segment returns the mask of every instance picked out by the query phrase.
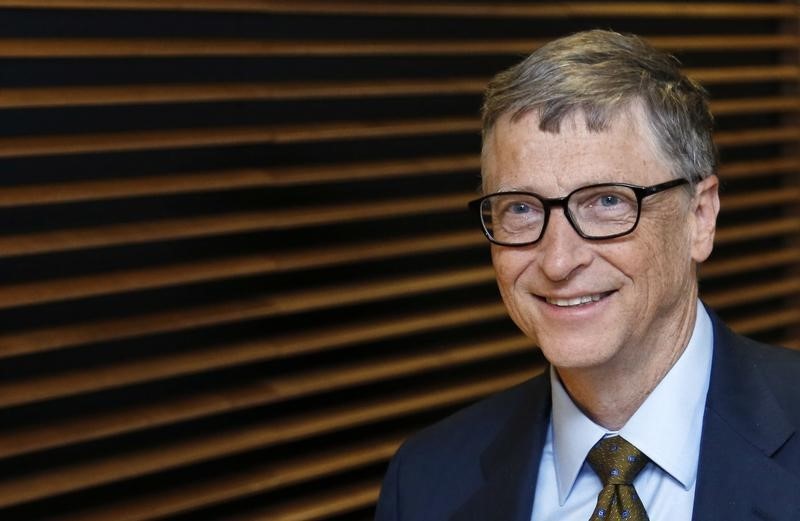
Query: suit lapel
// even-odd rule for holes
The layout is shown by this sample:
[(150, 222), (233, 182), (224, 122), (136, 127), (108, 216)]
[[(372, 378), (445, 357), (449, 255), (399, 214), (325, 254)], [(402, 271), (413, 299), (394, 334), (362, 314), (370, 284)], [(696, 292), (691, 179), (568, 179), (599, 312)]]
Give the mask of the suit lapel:
[(794, 429), (762, 376), (755, 367), (754, 348), (744, 345), (744, 341), (729, 330), (712, 314), (714, 325), (714, 355), (710, 386), (706, 404), (693, 519), (699, 521), (750, 519), (768, 521), (800, 519), (797, 496), (800, 489), (800, 479), (783, 469), (771, 458), (793, 434)]
[(484, 482), (469, 499), (451, 517), (451, 521), (530, 521), (531, 512), (539, 466), (549, 421), (550, 405), (550, 387), (549, 368), (546, 368), (543, 377), (532, 380), (525, 398), (493, 442), (484, 452), (481, 457)]

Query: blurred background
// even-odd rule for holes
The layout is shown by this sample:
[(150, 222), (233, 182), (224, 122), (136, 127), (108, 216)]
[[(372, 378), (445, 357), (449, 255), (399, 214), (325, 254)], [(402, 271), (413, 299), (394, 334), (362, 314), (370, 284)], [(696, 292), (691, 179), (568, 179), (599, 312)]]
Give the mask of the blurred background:
[(800, 127), (798, 7), (795, 2), (583, 2), (164, 0), (0, 0), (0, 518), (6, 520), (173, 520), (368, 521), (388, 459), (406, 435), (485, 395), (537, 374), (545, 365), (537, 349), (507, 319), (496, 289), (486, 241), (465, 208), (479, 186), (479, 106), (487, 79), (551, 38), (592, 27), (634, 32), (675, 55), (712, 95), (722, 162), (723, 205), (715, 252), (701, 271), (702, 298), (738, 331), (758, 339), (800, 348)]

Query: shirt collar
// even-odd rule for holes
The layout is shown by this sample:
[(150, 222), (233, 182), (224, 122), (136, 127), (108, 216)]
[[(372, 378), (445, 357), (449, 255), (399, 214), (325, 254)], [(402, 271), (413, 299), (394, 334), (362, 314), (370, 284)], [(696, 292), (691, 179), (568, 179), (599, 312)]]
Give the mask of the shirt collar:
[[(688, 490), (696, 479), (703, 415), (711, 368), (713, 337), (711, 321), (702, 303), (698, 302), (696, 320), (690, 341), (680, 358), (621, 430), (618, 433), (642, 451), (656, 464)], [(555, 370), (551, 367), (553, 445), (559, 502), (563, 506), (580, 472), (589, 451), (599, 439), (610, 432), (589, 419), (574, 403), (562, 385)]]

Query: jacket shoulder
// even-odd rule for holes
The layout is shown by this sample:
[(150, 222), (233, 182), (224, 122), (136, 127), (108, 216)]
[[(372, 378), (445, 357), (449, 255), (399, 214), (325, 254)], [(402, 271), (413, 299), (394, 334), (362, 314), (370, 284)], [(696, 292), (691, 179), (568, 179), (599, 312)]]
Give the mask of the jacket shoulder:
[[(779, 346), (763, 343), (735, 333), (714, 316), (716, 324), (715, 333), (715, 343), (719, 351), (715, 354), (728, 361), (722, 364), (726, 369), (735, 368), (724, 375), (719, 374), (725, 381), (725, 388), (741, 400), (743, 396), (748, 396), (747, 392), (758, 393), (758, 387), (763, 386), (777, 403), (785, 417), (794, 428), (800, 430), (800, 351)], [(757, 375), (756, 379), (750, 376)]]
[(462, 409), (415, 434), (405, 441), (392, 459), (383, 483), (375, 520), (412, 520), (417, 521), (447, 519), (459, 505), (463, 504), (483, 482), (482, 456), (508, 425), (521, 415), (549, 404), (549, 379), (545, 373), (513, 387), (490, 396)]
[(540, 375), (507, 389), (491, 395), (476, 402), (427, 427), (413, 435), (404, 443), (400, 450), (405, 455), (410, 456), (418, 453), (425, 456), (437, 458), (447, 458), (450, 453), (464, 454), (464, 449), (478, 450), (491, 442), (508, 419), (522, 408), (532, 406), (532, 401), (549, 399), (549, 379)]
[(766, 344), (744, 337), (740, 337), (743, 346), (751, 352), (755, 364), (769, 386), (786, 411), (795, 411), (794, 415), (797, 420), (797, 425), (800, 426), (800, 351), (784, 347)]

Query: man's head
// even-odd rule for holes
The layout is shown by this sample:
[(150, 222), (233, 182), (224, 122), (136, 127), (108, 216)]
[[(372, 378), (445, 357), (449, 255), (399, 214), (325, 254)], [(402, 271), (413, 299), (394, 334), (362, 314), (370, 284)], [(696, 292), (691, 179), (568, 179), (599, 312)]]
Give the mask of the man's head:
[(607, 128), (611, 120), (628, 110), (635, 103), (640, 103), (645, 112), (647, 125), (656, 152), (670, 167), (675, 177), (684, 177), (691, 182), (714, 174), (716, 167), (716, 151), (712, 138), (713, 119), (707, 104), (707, 94), (701, 86), (683, 74), (676, 59), (650, 46), (634, 35), (624, 35), (610, 31), (594, 30), (579, 33), (553, 41), (537, 50), (520, 63), (498, 74), (488, 85), (482, 110), (483, 132), (486, 137), (502, 115), (510, 115), (513, 122), (530, 112), (537, 113), (541, 130), (557, 133), (564, 118), (579, 112), (584, 115), (588, 130), (601, 131)]
[[(703, 89), (681, 74), (674, 60), (633, 37), (605, 31), (589, 31), (549, 43), (515, 67), (498, 75), (490, 84), (484, 107), (483, 185), (485, 193), (526, 192), (533, 195), (491, 197), (480, 208), (485, 221), (491, 219), (492, 254), (501, 293), (511, 315), (520, 328), (539, 343), (546, 357), (559, 368), (642, 367), (644, 359), (668, 366), (685, 346), (693, 322), (697, 288), (695, 266), (711, 253), (718, 204), (714, 146), (711, 140), (711, 119)], [(686, 178), (689, 190), (674, 189), (674, 179)], [(648, 189), (611, 186), (615, 182)], [(583, 190), (599, 183), (602, 187)]]

